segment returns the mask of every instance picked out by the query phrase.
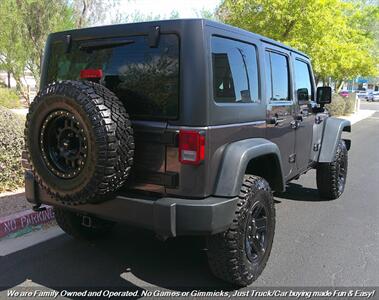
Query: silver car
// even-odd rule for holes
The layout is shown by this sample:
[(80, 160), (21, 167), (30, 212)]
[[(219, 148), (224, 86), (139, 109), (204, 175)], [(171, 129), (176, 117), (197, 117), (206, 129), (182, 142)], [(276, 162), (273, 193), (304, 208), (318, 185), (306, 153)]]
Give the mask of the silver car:
[(366, 90), (358, 90), (357, 93), (357, 97), (360, 99), (367, 99), (368, 94)]
[(375, 91), (371, 93), (371, 95), (370, 99), (367, 100), (370, 101), (379, 101), (379, 91)]

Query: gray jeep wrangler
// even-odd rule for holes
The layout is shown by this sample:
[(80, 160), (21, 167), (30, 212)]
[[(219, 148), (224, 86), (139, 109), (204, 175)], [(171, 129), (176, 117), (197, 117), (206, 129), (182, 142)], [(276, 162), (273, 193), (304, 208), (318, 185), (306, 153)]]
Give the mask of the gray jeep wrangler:
[(36, 210), (44, 209), (41, 204), (53, 205), (58, 225), (67, 233), (77, 238), (95, 238), (108, 233), (115, 222), (124, 222), (152, 230), (162, 238), (184, 235), (206, 235), (209, 266), (216, 276), (237, 286), (245, 286), (253, 282), (263, 271), (271, 251), (275, 227), (275, 213), (273, 192), (284, 192), (287, 183), (313, 168), (317, 170), (317, 186), (323, 199), (336, 199), (344, 192), (347, 170), (347, 154), (351, 141), (342, 139), (341, 133), (352, 129), (347, 120), (330, 117), (323, 104), (331, 102), (331, 88), (316, 87), (310, 62), (306, 55), (270, 39), (233, 27), (201, 19), (150, 22), (100, 27), (54, 33), (48, 37), (43, 64), (40, 91), (31, 105), (26, 122), (23, 164), (26, 170), (26, 197)]

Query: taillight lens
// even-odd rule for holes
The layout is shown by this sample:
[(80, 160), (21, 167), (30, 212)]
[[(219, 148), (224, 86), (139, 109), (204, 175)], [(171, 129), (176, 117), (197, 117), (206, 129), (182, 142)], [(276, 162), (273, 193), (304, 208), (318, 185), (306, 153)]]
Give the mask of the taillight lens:
[(83, 79), (98, 79), (102, 78), (103, 74), (102, 69), (84, 69), (80, 71), (80, 78)]
[(204, 160), (205, 154), (205, 137), (196, 131), (180, 130), (179, 133), (179, 161), (184, 164), (191, 164), (196, 165), (200, 164), (200, 162)]

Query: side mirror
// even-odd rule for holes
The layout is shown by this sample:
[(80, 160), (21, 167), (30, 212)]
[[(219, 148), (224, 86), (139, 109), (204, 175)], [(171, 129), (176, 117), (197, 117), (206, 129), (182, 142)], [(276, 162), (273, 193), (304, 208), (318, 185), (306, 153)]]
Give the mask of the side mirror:
[(297, 90), (297, 98), (298, 102), (308, 102), (309, 100), (309, 96), (308, 89), (306, 88), (302, 88)]
[(322, 105), (331, 103), (332, 97), (332, 91), (331, 87), (319, 87), (317, 88), (316, 101), (317, 103)]

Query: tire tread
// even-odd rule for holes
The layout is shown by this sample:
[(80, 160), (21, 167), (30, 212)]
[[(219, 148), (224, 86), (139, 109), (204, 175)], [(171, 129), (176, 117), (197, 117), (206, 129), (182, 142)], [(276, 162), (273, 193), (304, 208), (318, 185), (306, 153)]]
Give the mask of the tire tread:
[[(50, 84), (38, 94), (31, 104), (26, 118), (25, 135), (25, 145), (31, 169), (38, 183), (52, 196), (64, 203), (73, 205), (91, 202), (103, 201), (106, 194), (114, 192), (124, 184), (129, 175), (133, 163), (134, 147), (133, 131), (129, 117), (123, 104), (115, 95), (115, 94), (102, 85), (87, 81), (77, 81), (67, 80)], [(63, 95), (74, 99), (81, 107), (85, 112), (89, 118), (96, 136), (95, 141), (98, 151), (98, 159), (93, 177), (91, 179), (85, 188), (78, 192), (70, 194), (64, 193), (48, 185), (44, 180), (36, 171), (34, 167), (33, 160), (28, 151), (28, 145), (33, 142), (28, 139), (29, 129), (33, 124), (33, 114), (42, 101), (49, 95)]]

